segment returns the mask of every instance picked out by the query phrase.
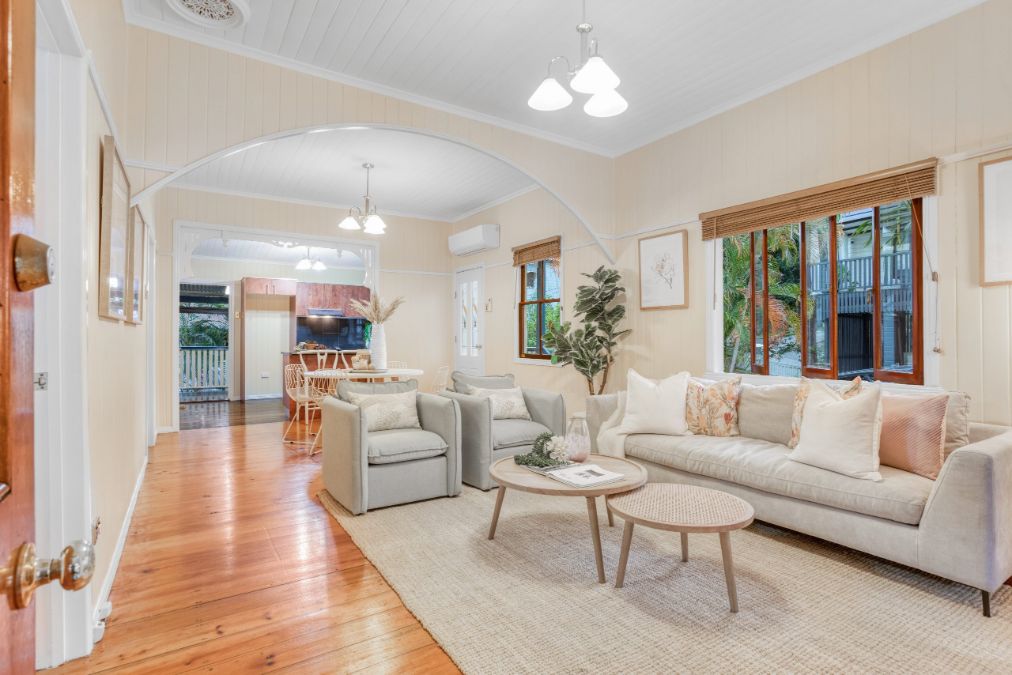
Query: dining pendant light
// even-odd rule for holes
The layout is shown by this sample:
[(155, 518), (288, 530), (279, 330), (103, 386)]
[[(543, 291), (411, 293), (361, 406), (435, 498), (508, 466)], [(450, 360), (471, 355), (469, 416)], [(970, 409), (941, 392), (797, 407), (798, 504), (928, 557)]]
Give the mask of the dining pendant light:
[(357, 219), (353, 216), (349, 214), (339, 224), (339, 229), (350, 230), (358, 230), (362, 229)]
[(386, 224), (378, 214), (372, 212), (365, 220), (363, 228), (366, 234), (384, 234), (386, 229)]
[(585, 113), (591, 116), (601, 118), (613, 117), (622, 113), (628, 108), (628, 102), (616, 91), (613, 89), (596, 93), (588, 100), (584, 106)]
[(570, 82), (570, 87), (577, 92), (589, 94), (599, 94), (616, 88), (620, 83), (620, 79), (598, 54), (591, 56)]
[(528, 106), (535, 110), (547, 112), (563, 109), (569, 105), (573, 99), (569, 93), (554, 77), (548, 76), (541, 83), (528, 100)]
[(311, 269), (315, 271), (325, 271), (327, 268), (325, 264), (321, 260), (317, 259), (317, 260), (313, 261), (311, 265)]
[(376, 208), (372, 201), (370, 190), (370, 173), (374, 165), (367, 162), (361, 165), (366, 171), (366, 189), (364, 197), (364, 204), (362, 208), (354, 206), (349, 209), (348, 214), (338, 225), (339, 229), (350, 230), (363, 230), (368, 234), (380, 235), (385, 233), (386, 225), (382, 219), (376, 212)]
[(297, 262), (295, 266), (295, 270), (304, 271), (309, 270), (313, 267), (313, 262), (310, 256), (310, 247), (306, 246), (306, 256)]

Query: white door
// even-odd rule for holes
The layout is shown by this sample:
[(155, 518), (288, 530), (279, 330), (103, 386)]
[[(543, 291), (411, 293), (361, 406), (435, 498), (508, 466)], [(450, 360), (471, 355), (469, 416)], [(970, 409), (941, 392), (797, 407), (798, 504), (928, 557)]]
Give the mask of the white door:
[(454, 364), (455, 370), (476, 374), (485, 374), (484, 339), (484, 267), (477, 267), (457, 272), (455, 276), (454, 293), (455, 305)]

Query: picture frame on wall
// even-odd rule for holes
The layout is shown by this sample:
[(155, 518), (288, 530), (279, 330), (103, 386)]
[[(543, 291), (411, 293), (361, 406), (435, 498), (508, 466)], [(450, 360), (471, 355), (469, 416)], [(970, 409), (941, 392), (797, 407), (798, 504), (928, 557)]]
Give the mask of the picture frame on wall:
[(145, 259), (146, 241), (146, 224), (139, 208), (133, 207), (130, 211), (130, 226), (128, 268), (127, 278), (129, 282), (127, 289), (126, 307), (128, 308), (126, 320), (132, 324), (142, 325), (145, 306), (144, 292), (146, 281)]
[(980, 286), (1012, 285), (1012, 157), (980, 162), (979, 169), (980, 255)]
[(124, 164), (118, 154), (113, 137), (103, 136), (101, 158), (102, 171), (101, 176), (99, 257), (99, 317), (112, 320), (125, 320), (128, 316), (127, 305), (130, 250), (130, 188)]
[(650, 236), (639, 239), (638, 247), (640, 297), (640, 310), (679, 309), (688, 308), (688, 230), (679, 230), (674, 232)]

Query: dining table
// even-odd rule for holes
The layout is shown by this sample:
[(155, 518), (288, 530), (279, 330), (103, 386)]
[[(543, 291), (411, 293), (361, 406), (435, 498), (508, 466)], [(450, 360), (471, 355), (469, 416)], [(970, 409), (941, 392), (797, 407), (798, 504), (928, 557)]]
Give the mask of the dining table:
[(385, 381), (398, 381), (405, 378), (415, 378), (424, 374), (424, 370), (412, 368), (389, 368), (391, 369), (373, 370), (339, 369), (322, 369), (304, 372), (304, 377), (308, 380), (322, 379), (327, 380), (340, 380)]

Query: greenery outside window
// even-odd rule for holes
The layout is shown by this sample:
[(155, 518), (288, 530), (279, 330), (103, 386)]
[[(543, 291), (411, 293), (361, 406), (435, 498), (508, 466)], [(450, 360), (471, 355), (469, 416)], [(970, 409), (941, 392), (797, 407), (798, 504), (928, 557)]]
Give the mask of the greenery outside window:
[(849, 379), (854, 377), (917, 384), (923, 383), (923, 325), (921, 294), (921, 199), (911, 199), (801, 222), (723, 237), (724, 367), (727, 372), (752, 372), (761, 374)]
[(560, 261), (559, 256), (528, 262), (518, 266), (520, 280), (520, 293), (518, 307), (519, 338), (518, 357), (529, 359), (550, 359), (552, 350), (545, 346), (544, 337), (551, 326), (559, 326), (561, 322), (561, 294)]

